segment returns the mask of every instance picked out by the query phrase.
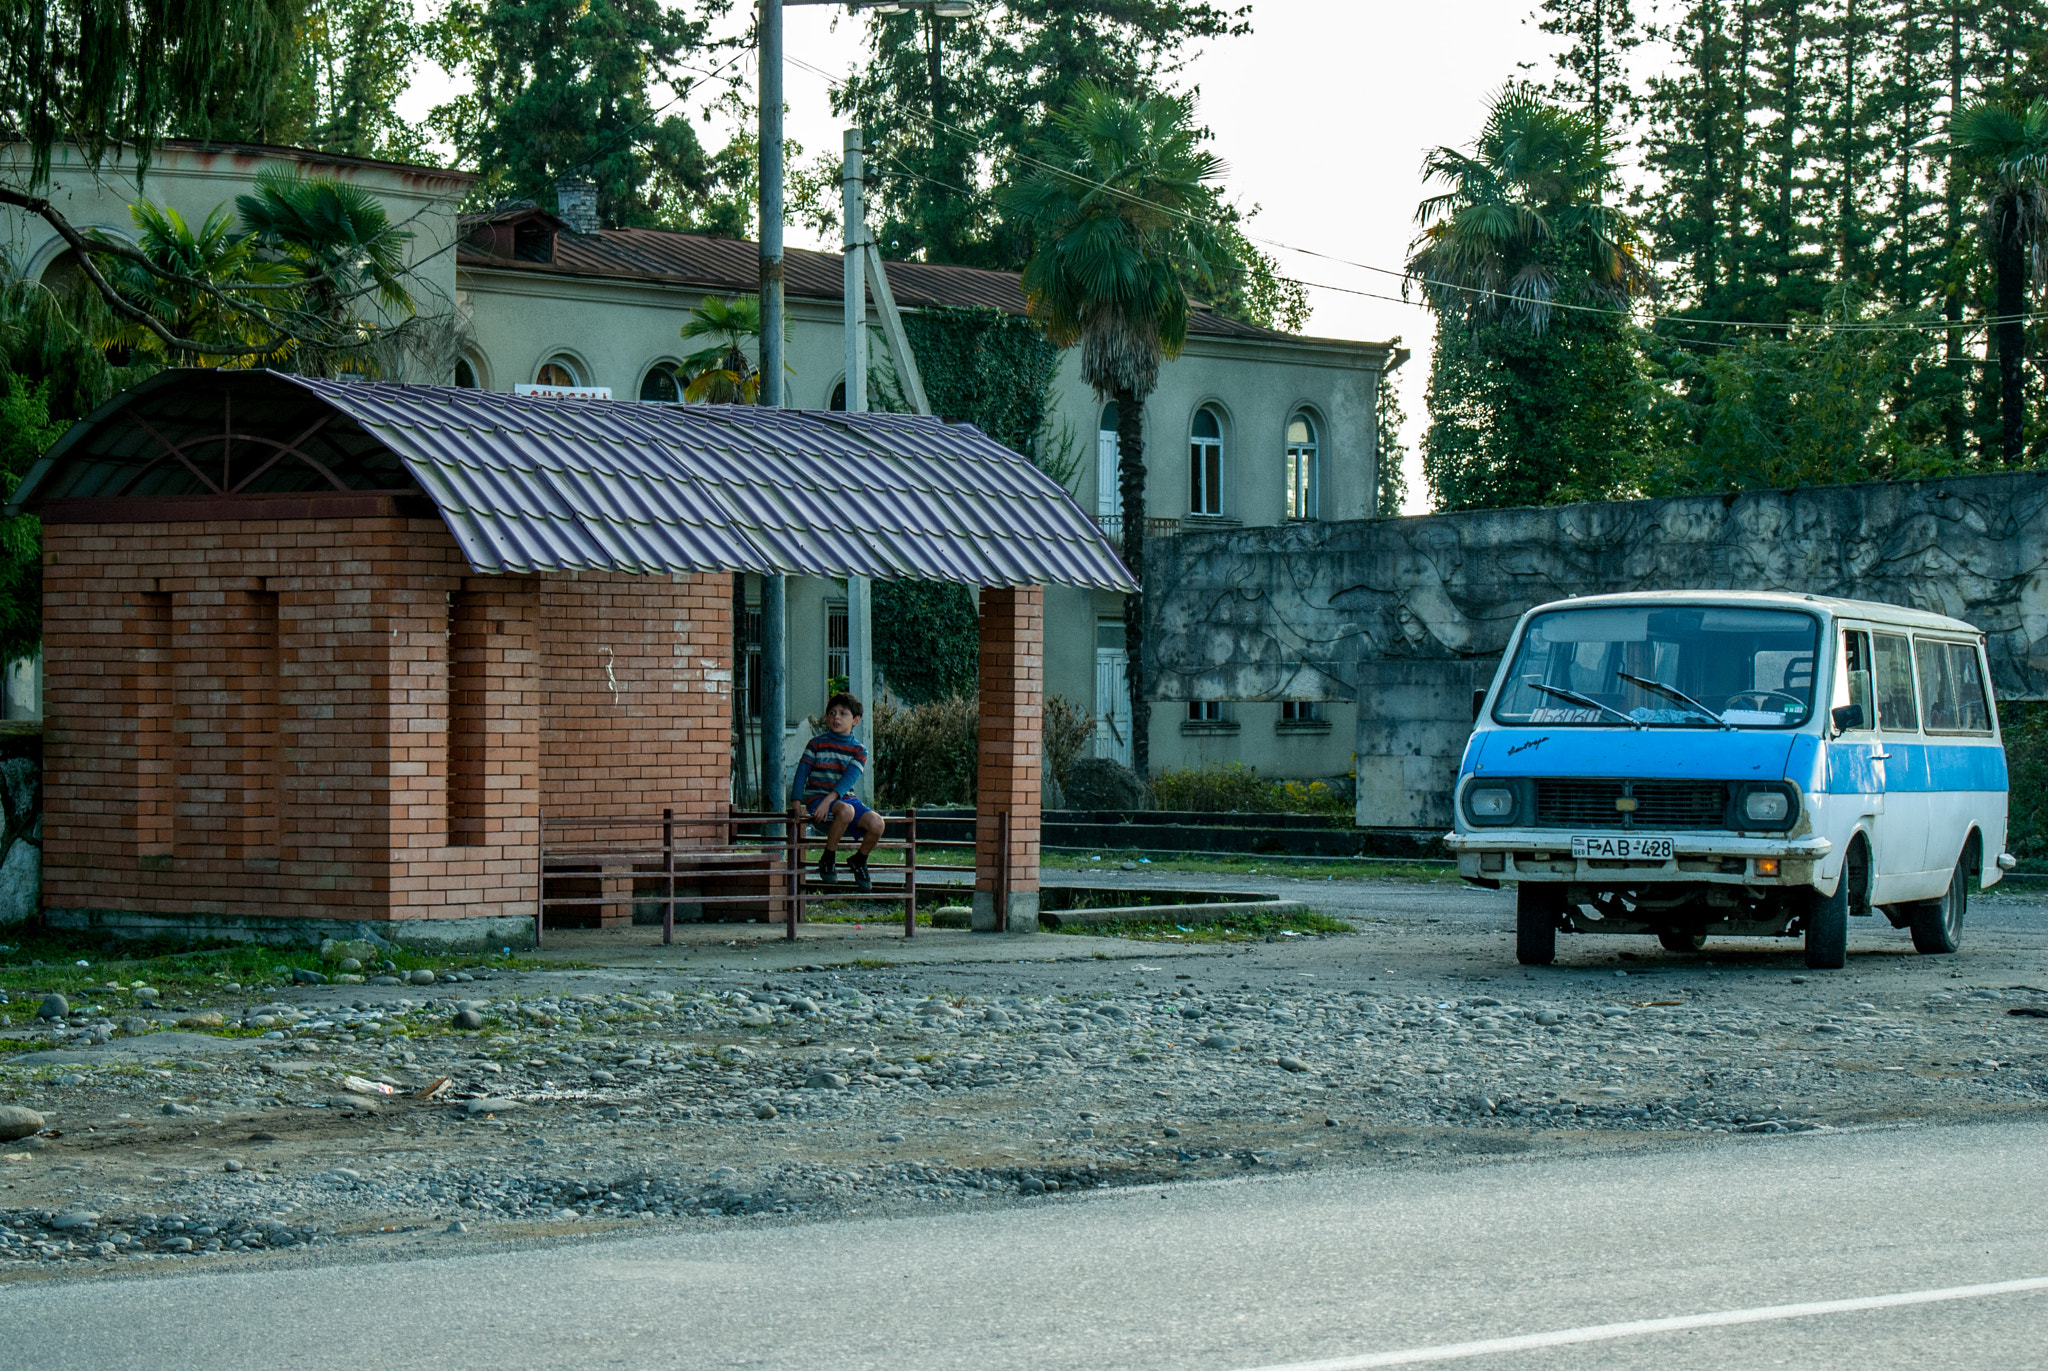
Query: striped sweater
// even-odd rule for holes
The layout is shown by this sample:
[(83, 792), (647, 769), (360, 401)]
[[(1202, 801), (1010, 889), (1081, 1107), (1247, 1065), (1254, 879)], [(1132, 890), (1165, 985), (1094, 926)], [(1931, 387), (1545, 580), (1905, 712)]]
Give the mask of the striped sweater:
[(790, 795), (792, 802), (800, 799), (807, 809), (828, 795), (843, 796), (852, 794), (867, 762), (867, 751), (853, 736), (833, 733), (828, 731), (813, 738), (801, 757), (792, 780)]

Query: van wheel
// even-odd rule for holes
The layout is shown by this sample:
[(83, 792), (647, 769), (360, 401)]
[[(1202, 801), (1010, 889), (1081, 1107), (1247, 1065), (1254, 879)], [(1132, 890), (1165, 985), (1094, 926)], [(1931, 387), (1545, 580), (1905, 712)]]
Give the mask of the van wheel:
[(1703, 949), (1706, 941), (1706, 935), (1702, 932), (1677, 929), (1663, 929), (1657, 935), (1660, 943), (1668, 952), (1697, 953)]
[(1522, 965), (1547, 966), (1554, 963), (1557, 923), (1563, 908), (1562, 891), (1555, 887), (1524, 882), (1517, 886), (1517, 962)]
[(1912, 941), (1917, 951), (1924, 954), (1953, 953), (1959, 949), (1961, 929), (1967, 910), (1969, 884), (1975, 877), (1970, 860), (1971, 852), (1966, 848), (1953, 871), (1948, 891), (1938, 900), (1918, 902), (1912, 906), (1910, 925)]
[(1846, 947), (1851, 889), (1850, 873), (1845, 871), (1833, 895), (1812, 894), (1804, 938), (1805, 965), (1811, 969), (1842, 969), (1846, 963)]

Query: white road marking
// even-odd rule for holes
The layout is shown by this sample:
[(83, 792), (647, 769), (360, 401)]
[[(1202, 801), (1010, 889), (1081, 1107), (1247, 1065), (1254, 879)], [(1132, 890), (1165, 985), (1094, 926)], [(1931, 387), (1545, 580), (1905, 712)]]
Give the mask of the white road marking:
[(1640, 1320), (1434, 1346), (1265, 1366), (1250, 1371), (1364, 1371), (1368, 1368), (1413, 1365), (1670, 1332), (1749, 1324), (2048, 1290), (2048, 1276), (2008, 1281), (1829, 1301), (1810, 1302)]

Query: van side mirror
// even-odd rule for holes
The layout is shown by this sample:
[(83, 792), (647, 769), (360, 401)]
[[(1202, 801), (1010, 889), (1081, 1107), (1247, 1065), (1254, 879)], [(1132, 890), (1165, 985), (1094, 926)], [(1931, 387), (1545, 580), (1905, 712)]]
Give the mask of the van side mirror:
[(1473, 690), (1471, 704), (1471, 717), (1474, 722), (1479, 721), (1483, 713), (1487, 691), (1486, 687)]
[(1865, 728), (1867, 726), (1863, 708), (1860, 704), (1851, 704), (1834, 708), (1831, 713), (1831, 722), (1836, 733)]

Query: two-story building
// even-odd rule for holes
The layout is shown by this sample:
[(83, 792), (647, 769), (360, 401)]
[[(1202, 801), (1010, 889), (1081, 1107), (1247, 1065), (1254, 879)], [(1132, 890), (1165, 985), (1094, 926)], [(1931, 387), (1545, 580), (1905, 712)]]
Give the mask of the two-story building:
[[(353, 181), (376, 193), (415, 236), (409, 246), (420, 309), (448, 317), (446, 355), (414, 357), (404, 378), (507, 391), (520, 384), (608, 387), (614, 403), (677, 402), (682, 322), (705, 298), (752, 295), (758, 275), (755, 244), (653, 229), (606, 230), (572, 197), (551, 213), (527, 206), (463, 217), (457, 210), (471, 183), (463, 174), (282, 148), (163, 146), (142, 185), (118, 162), (90, 174), (75, 154), (59, 153), (51, 197), (75, 224), (131, 239), (128, 205), (144, 194), (196, 221), (245, 190), (266, 164)], [(1372, 517), (1378, 480), (1377, 386), (1407, 354), (1394, 343), (1301, 338), (1196, 310), (1183, 354), (1166, 364), (1146, 405), (1147, 517), (1153, 533)], [(1263, 700), (1151, 705), (1151, 759), (1154, 770), (1237, 760), (1275, 777), (1338, 776), (1350, 770), (1355, 709), (1349, 704)], [(1098, 754), (1129, 758), (1122, 598), (1112, 593), (1053, 587), (1046, 593), (1045, 688), (1095, 711)], [(787, 399), (793, 407), (843, 407), (843, 275), (838, 255), (796, 249), (787, 254)], [(845, 671), (844, 590), (837, 582), (822, 578), (792, 582), (788, 599), (790, 736), (823, 707), (828, 679)], [(1074, 482), (1073, 497), (1107, 527), (1117, 527), (1115, 415), (1081, 380), (1073, 350), (1059, 368), (1053, 425), (1077, 435), (1088, 456)], [(888, 281), (902, 310), (954, 304), (1023, 313), (1024, 299), (1015, 273), (892, 261)], [(18, 272), (55, 283), (77, 270), (67, 247), (40, 219), (0, 209), (0, 244)]]

